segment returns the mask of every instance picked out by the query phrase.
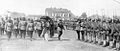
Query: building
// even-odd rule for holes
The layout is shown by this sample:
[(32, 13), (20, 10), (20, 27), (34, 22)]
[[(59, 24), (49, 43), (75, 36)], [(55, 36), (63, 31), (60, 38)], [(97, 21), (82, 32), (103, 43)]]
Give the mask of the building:
[(69, 20), (72, 16), (73, 18), (73, 15), (70, 10), (65, 9), (61, 8), (46, 8), (45, 13), (46, 16), (50, 16), (50, 17), (55, 19), (55, 20), (60, 18), (61, 19), (66, 20), (64, 19), (68, 19)]

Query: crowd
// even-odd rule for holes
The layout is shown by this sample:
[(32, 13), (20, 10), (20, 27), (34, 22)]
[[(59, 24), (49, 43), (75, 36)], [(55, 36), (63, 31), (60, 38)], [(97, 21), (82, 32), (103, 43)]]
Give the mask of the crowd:
[(40, 17), (34, 18), (21, 17), (15, 18), (9, 17), (1, 18), (0, 25), (0, 32), (1, 36), (5, 34), (7, 35), (8, 39), (9, 40), (10, 40), (12, 35), (13, 35), (17, 38), (24, 38), (24, 40), (27, 36), (30, 37), (31, 42), (33, 39), (33, 35), (36, 34), (39, 36), (37, 37), (42, 37), (46, 40), (48, 41), (48, 37), (49, 35), (51, 39), (54, 35), (55, 29), (57, 31), (58, 35), (58, 40), (62, 39), (60, 38), (62, 34), (62, 32), (64, 28), (63, 23), (62, 25), (62, 20), (57, 21), (55, 25), (54, 22), (54, 21), (47, 16), (43, 16), (41, 19)]
[(81, 19), (77, 21), (77, 24), (75, 30), (78, 35), (78, 40), (86, 42), (93, 43), (98, 45), (102, 45), (103, 47), (107, 47), (112, 48), (118, 50), (120, 49), (120, 20), (118, 19), (106, 19), (102, 18), (104, 19), (99, 19), (98, 17), (98, 19), (84, 18), (85, 19)]

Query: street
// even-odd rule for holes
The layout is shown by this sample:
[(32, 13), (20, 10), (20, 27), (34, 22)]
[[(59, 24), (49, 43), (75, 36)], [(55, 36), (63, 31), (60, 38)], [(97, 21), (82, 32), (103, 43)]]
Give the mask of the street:
[(16, 39), (13, 37), (9, 42), (4, 35), (4, 37), (1, 37), (0, 46), (0, 51), (115, 51), (115, 50), (107, 48), (108, 47), (102, 47), (98, 45), (88, 43), (84, 42), (83, 42), (76, 40), (76, 36), (77, 36), (76, 32), (74, 31), (65, 30), (63, 35), (62, 36), (62, 40), (60, 41), (56, 40), (58, 39), (56, 38), (55, 37), (49, 40), (48, 42), (43, 40), (43, 38), (38, 38), (35, 34), (34, 36), (34, 40), (32, 41), (29, 40), (29, 38), (23, 39)]

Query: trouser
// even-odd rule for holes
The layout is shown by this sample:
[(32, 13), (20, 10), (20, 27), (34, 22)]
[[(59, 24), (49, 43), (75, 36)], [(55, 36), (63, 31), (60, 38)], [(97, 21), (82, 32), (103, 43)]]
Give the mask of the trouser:
[(99, 38), (99, 32), (97, 30), (96, 35), (96, 40), (97, 44), (99, 40), (98, 36)]
[(9, 40), (11, 38), (12, 32), (10, 31), (6, 31), (6, 33)]
[(41, 36), (42, 30), (36, 30), (39, 37)]
[(27, 31), (27, 33), (31, 39), (33, 36), (33, 31)]
[(84, 40), (87, 41), (87, 31), (84, 31)]
[(4, 35), (4, 28), (1, 28), (0, 30), (0, 34), (3, 35)]
[(90, 30), (89, 37), (89, 42), (93, 41), (92, 40), (92, 32)]
[(119, 49), (120, 47), (120, 35), (117, 35), (116, 44), (116, 48)]
[(54, 28), (52, 28), (54, 27), (50, 28), (50, 37), (52, 38), (54, 35)]
[(88, 31), (86, 32), (87, 36), (88, 37), (86, 37), (89, 42), (90, 40), (90, 31)]
[(93, 43), (94, 39), (94, 35), (95, 37), (94, 31), (91, 31), (91, 40)]
[(14, 29), (14, 32), (13, 32), (16, 38), (17, 38), (18, 34), (19, 34), (19, 30), (18, 29)]
[(76, 32), (78, 36), (79, 37), (77, 37), (79, 41), (80, 39), (80, 31), (78, 30), (76, 30)]
[(81, 32), (80, 37), (81, 35), (81, 40), (84, 41), (84, 31), (79, 31)]
[(96, 42), (96, 33), (97, 32), (93, 31), (92, 36), (92, 41), (95, 42)]
[(22, 37), (25, 38), (26, 34), (26, 30), (20, 30), (20, 35), (21, 39)]
[(59, 35), (58, 36), (59, 41), (63, 33), (63, 31), (58, 31)]
[(102, 34), (100, 32), (98, 35), (98, 44), (101, 44), (102, 40)]
[(115, 40), (113, 35), (110, 35), (110, 38), (109, 45), (111, 47), (115, 46), (114, 45)]

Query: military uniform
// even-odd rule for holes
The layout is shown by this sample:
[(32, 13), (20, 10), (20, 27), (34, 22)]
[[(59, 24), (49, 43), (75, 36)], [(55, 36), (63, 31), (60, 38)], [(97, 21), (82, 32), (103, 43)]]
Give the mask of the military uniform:
[(57, 29), (58, 33), (58, 39), (61, 40), (61, 37), (63, 33), (64, 26), (62, 22), (59, 22), (58, 25)]
[(11, 37), (12, 33), (13, 28), (12, 30), (13, 26), (12, 22), (10, 22), (10, 20), (6, 23), (5, 28), (8, 39), (8, 41)]
[(17, 38), (18, 34), (19, 34), (19, 30), (18, 27), (19, 21), (18, 20), (14, 20), (13, 23), (13, 31), (16, 38)]
[[(34, 28), (34, 24), (33, 21), (29, 21), (31, 22), (28, 22), (27, 27), (27, 34), (30, 36), (31, 40), (32, 40)], [(38, 28), (39, 28), (39, 27), (38, 26)]]
[(43, 26), (42, 28), (42, 23), (37, 21), (34, 27), (34, 28), (36, 31), (39, 37), (40, 37), (42, 32)]
[(1, 20), (0, 25), (0, 31), (1, 33), (0, 34), (3, 35), (5, 30), (5, 21), (3, 20)]
[(27, 22), (25, 21), (20, 21), (18, 26), (20, 30), (20, 35), (21, 39), (23, 36), (25, 39), (26, 34), (26, 30)]
[(77, 24), (75, 29), (78, 37), (78, 40), (80, 40), (80, 23), (79, 22), (75, 23)]

